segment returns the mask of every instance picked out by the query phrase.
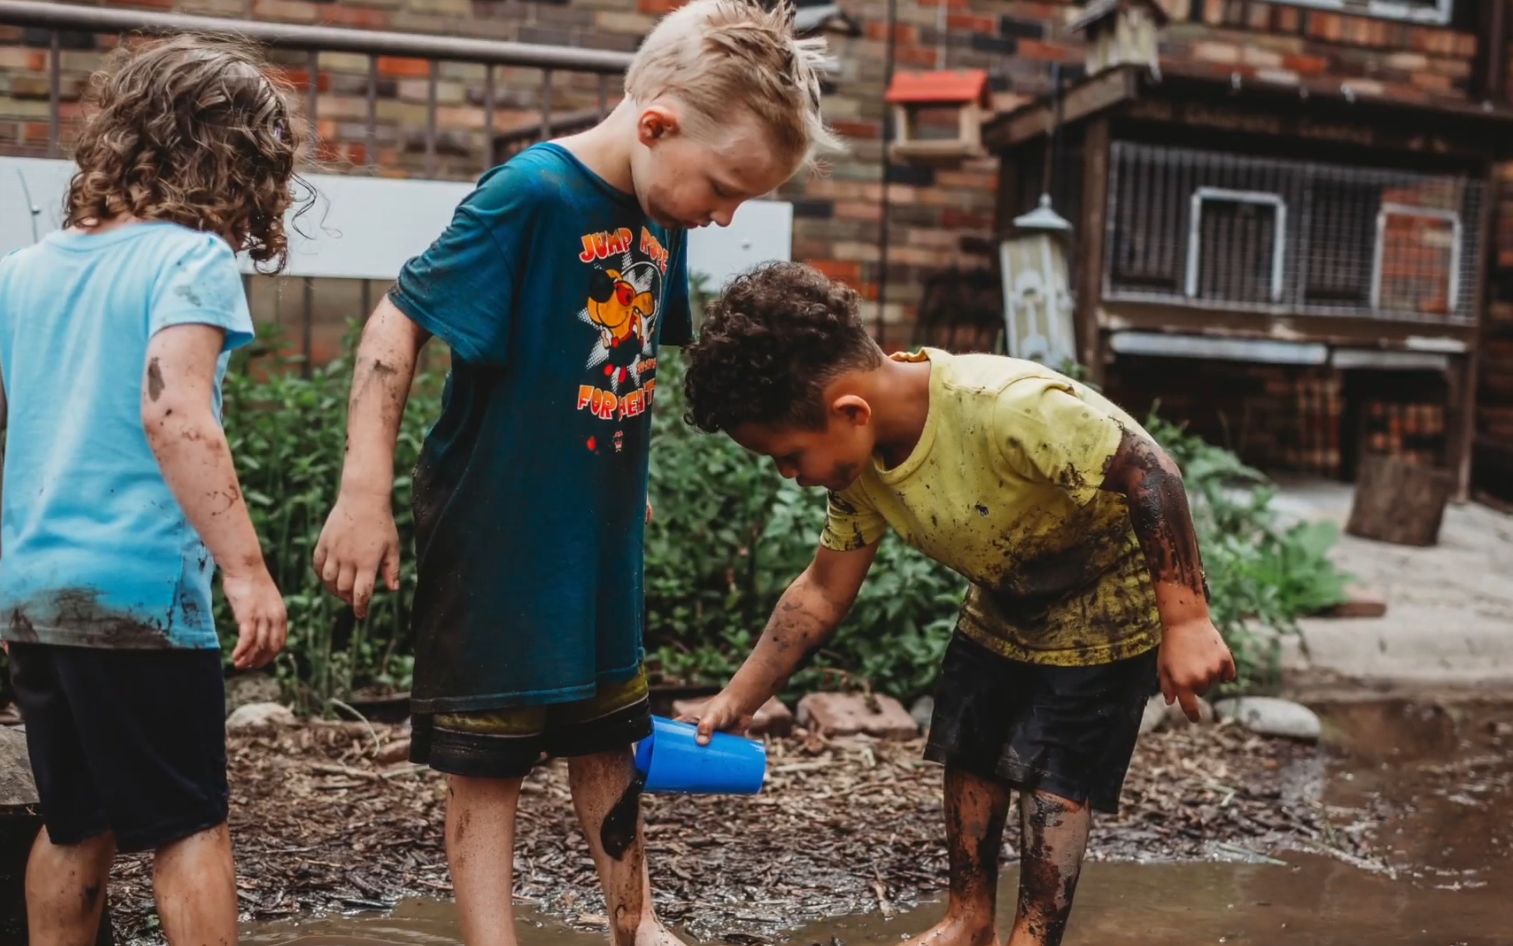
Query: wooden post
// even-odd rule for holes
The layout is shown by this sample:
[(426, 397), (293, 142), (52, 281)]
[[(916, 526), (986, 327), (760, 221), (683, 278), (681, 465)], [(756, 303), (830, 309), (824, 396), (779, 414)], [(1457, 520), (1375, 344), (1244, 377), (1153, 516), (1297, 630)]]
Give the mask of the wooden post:
[(1372, 456), (1363, 460), (1358, 473), (1352, 507), (1346, 530), (1351, 535), (1391, 543), (1418, 546), (1431, 546), (1437, 543), (1445, 505), (1455, 487), (1453, 476), (1448, 471), (1410, 464), (1396, 457)]
[(1455, 500), (1464, 503), (1470, 498), (1476, 424), (1479, 365), (1487, 322), (1490, 317), (1492, 289), (1489, 283), (1490, 261), (1492, 257), (1491, 245), (1496, 236), (1495, 219), (1499, 205), (1499, 185), (1494, 164), (1489, 161), (1484, 178), (1484, 201), (1486, 208), (1482, 216), (1476, 273), (1476, 298), (1475, 323), (1461, 367), (1451, 369), (1451, 416), (1446, 433), (1448, 459), (1455, 476)]
[(1105, 382), (1105, 366), (1103, 360), (1103, 343), (1098, 315), (1101, 303), (1103, 264), (1106, 240), (1106, 211), (1110, 154), (1110, 131), (1108, 118), (1094, 118), (1086, 124), (1083, 149), (1084, 159), (1081, 218), (1076, 235), (1078, 252), (1077, 267), (1076, 327), (1079, 356), (1093, 383), (1102, 386)]

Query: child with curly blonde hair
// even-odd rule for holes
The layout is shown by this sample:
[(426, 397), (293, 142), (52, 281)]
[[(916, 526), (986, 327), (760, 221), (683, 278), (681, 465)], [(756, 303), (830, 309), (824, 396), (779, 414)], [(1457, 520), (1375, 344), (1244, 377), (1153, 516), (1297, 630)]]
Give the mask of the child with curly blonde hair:
[(93, 943), (114, 854), (153, 850), (157, 904), (169, 943), (235, 943), (237, 914), (232, 853), (228, 831), (223, 672), (211, 604), (211, 575), (217, 566), (240, 633), (232, 660), (241, 669), (266, 665), (284, 645), (287, 617), (246, 509), (220, 419), (220, 385), (230, 351), (254, 338), (235, 255), (242, 250), (266, 269), (281, 269), (287, 253), (284, 219), (303, 136), (283, 91), (268, 78), (258, 53), (235, 42), (185, 35), (125, 49), (92, 83), (93, 111), (79, 135), (63, 230), (0, 261), (0, 420), (8, 429), (0, 508), (0, 636), (6, 643), (45, 824), (33, 848), (26, 881), (30, 943)]

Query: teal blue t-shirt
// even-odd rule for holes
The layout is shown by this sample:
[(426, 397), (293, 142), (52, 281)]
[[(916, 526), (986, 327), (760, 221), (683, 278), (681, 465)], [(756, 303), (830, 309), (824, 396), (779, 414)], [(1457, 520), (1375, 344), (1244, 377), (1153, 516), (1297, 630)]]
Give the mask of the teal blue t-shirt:
[(440, 417), (423, 445), (414, 480), (418, 584), (413, 619), (416, 652), (412, 704), (418, 714), (581, 700), (638, 672), (643, 657), (643, 548), (650, 422), (655, 396), (659, 343), (682, 344), (691, 338), (684, 231), (666, 229), (647, 219), (635, 198), (610, 186), (559, 145), (535, 145), (485, 176), (432, 247), (405, 265), (389, 298), (418, 325), (448, 343), (454, 356)]
[(219, 391), (230, 350), (252, 340), (253, 327), (233, 251), (221, 238), (170, 223), (139, 223), (98, 235), (57, 232), (0, 260), (0, 372), (8, 405), (0, 526), (0, 634), (5, 640), (89, 647), (216, 649), (219, 645), (210, 608), (213, 560), (165, 482), (142, 425), (141, 407), (148, 343), (157, 332), (174, 325), (205, 324), (225, 330), (226, 341), (218, 366), (212, 405), (219, 416)]

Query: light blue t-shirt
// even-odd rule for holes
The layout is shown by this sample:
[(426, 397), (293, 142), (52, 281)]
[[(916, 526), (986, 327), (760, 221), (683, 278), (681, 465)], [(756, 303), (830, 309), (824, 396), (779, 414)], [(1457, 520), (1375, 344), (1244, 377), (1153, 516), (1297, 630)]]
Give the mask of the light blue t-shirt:
[(211, 610), (213, 560), (166, 483), (142, 426), (141, 405), (149, 339), (167, 326), (204, 323), (227, 331), (217, 370), (213, 409), (220, 415), (220, 385), (230, 350), (252, 340), (253, 327), (233, 252), (223, 239), (173, 223), (133, 224), (99, 235), (58, 232), (0, 261), (0, 371), (8, 404), (8, 426), (0, 507), (0, 634), (5, 640), (91, 647), (215, 649), (219, 646)]

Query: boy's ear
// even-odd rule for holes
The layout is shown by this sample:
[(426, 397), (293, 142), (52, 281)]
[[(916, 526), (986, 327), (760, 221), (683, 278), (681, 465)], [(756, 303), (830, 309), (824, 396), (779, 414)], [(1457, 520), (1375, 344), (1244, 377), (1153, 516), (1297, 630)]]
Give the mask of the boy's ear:
[(831, 404), (831, 414), (854, 426), (865, 426), (870, 422), (871, 412), (870, 404), (861, 396), (854, 394), (845, 394), (836, 398)]
[(672, 136), (680, 130), (680, 120), (676, 111), (663, 104), (654, 104), (644, 109), (640, 115), (637, 127), (639, 141), (644, 147), (654, 147), (656, 143)]

